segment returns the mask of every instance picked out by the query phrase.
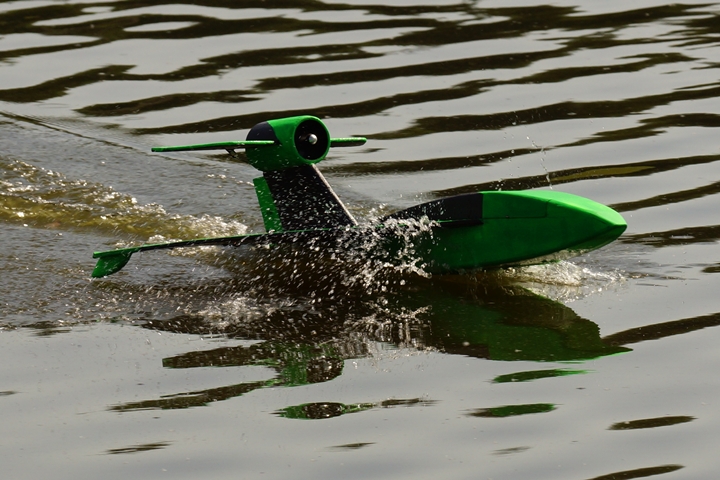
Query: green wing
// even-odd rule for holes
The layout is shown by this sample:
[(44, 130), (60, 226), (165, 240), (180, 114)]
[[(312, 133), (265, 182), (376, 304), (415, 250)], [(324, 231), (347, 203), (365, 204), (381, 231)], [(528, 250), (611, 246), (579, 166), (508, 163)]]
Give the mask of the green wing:
[[(166, 146), (152, 147), (151, 152), (167, 152), (190, 151), (215, 150), (231, 150), (243, 148), (271, 146), (277, 143), (271, 140), (247, 140), (245, 141), (235, 141), (188, 145), (176, 146)], [(330, 147), (342, 147), (359, 146), (366, 143), (366, 138), (360, 137), (348, 137), (344, 138), (332, 138)]]
[(275, 144), (275, 142), (270, 140), (256, 140), (252, 141), (237, 141), (223, 142), (178, 146), (152, 147), (151, 151), (156, 152), (196, 151), (203, 150), (232, 150), (240, 148), (255, 147), (270, 146)]

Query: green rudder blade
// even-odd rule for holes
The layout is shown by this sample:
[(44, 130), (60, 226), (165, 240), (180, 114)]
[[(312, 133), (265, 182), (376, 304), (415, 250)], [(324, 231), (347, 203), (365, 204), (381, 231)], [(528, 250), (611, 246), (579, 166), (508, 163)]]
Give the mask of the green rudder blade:
[(254, 178), (253, 182), (260, 207), (265, 228), (267, 232), (281, 232), (283, 229), (282, 224), (274, 199), (267, 182), (264, 177)]
[(123, 249), (125, 250), (120, 250), (104, 252), (96, 252), (93, 254), (93, 258), (98, 258), (98, 261), (92, 273), (92, 278), (101, 278), (115, 273), (123, 268), (128, 262), (136, 249)]

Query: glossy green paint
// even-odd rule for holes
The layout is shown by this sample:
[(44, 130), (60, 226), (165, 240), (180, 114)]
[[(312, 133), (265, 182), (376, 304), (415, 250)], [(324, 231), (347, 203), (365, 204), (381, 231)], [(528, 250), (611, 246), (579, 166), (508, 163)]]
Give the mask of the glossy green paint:
[(177, 146), (155, 147), (150, 148), (152, 152), (167, 152), (190, 151), (213, 150), (232, 150), (240, 148), (257, 147), (270, 146), (274, 144), (274, 141), (238, 141), (222, 142)]
[[(273, 130), (277, 140), (272, 146), (258, 148), (252, 147), (246, 149), (247, 160), (252, 166), (263, 172), (279, 170), (298, 166), (315, 164), (322, 160), (326, 157), (330, 147), (329, 133), (326, 127), (318, 118), (306, 115), (273, 120), (267, 122)], [(324, 135), (326, 140), (324, 152), (315, 158), (306, 158), (302, 156), (296, 147), (298, 136), (297, 131), (301, 124), (307, 121), (312, 122), (320, 135)]]
[(605, 245), (616, 239), (626, 229), (627, 224), (619, 214), (610, 208), (588, 199), (565, 193), (552, 191), (522, 191), (518, 192), (483, 192), (483, 221), (482, 225), (452, 228), (437, 228), (418, 240), (415, 249), (421, 262), (433, 273), (442, 273), (507, 266), (540, 263), (568, 258)]
[(131, 248), (102, 252), (95, 252), (92, 257), (98, 259), (91, 275), (94, 278), (99, 278), (113, 274), (122, 269), (129, 261), (133, 253), (140, 251), (140, 247), (131, 247)]
[(282, 223), (267, 182), (264, 177), (259, 177), (252, 180), (255, 188), (265, 228), (267, 232), (278, 231), (282, 231)]

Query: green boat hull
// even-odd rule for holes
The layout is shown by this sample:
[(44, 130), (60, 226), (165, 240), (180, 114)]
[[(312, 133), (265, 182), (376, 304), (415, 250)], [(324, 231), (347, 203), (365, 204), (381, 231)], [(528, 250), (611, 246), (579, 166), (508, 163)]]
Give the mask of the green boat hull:
[[(440, 274), (514, 266), (538, 264), (570, 258), (601, 247), (613, 241), (623, 233), (627, 226), (623, 218), (610, 208), (588, 199), (570, 194), (552, 191), (530, 191), (500, 192), (492, 191), (467, 196), (481, 209), (472, 215), (444, 214), (443, 205), (457, 196), (432, 203), (439, 205), (441, 220), (431, 219), (428, 227), (408, 234), (422, 218), (416, 218), (411, 221), (397, 220), (373, 227), (350, 227), (287, 231), (275, 233), (199, 239), (163, 244), (150, 244), (93, 254), (98, 261), (92, 277), (107, 276), (121, 269), (134, 253), (150, 250), (213, 245), (223, 246), (270, 245), (304, 249), (309, 245), (326, 247), (334, 252), (343, 251), (354, 251), (391, 264), (416, 264), (429, 273)], [(377, 237), (379, 241), (368, 244), (368, 235)]]
[(520, 191), (516, 192), (482, 192), (482, 224), (453, 227), (453, 221), (439, 222), (441, 228), (432, 229), (429, 235), (417, 239), (414, 251), (427, 270), (434, 273), (448, 273), (508, 266), (535, 264), (566, 259), (601, 247), (615, 240), (625, 231), (627, 224), (620, 214), (608, 207), (588, 199), (570, 194), (552, 191)]

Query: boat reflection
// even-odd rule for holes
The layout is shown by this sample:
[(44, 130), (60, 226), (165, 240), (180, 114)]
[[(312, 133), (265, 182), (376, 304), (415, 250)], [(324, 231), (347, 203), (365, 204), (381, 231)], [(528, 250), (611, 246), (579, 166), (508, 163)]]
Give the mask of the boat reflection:
[[(316, 302), (311, 310), (294, 304), (269, 310), (262, 321), (236, 321), (225, 317), (225, 335), (230, 338), (261, 341), (251, 345), (226, 346), (210, 350), (189, 352), (163, 359), (163, 367), (173, 369), (208, 367), (270, 367), (276, 374), (269, 379), (195, 391), (181, 392), (155, 399), (114, 405), (109, 408), (116, 411), (190, 408), (236, 397), (264, 387), (295, 386), (326, 382), (342, 375), (345, 360), (370, 356), (371, 346), (377, 342), (419, 350), (436, 350), (444, 353), (500, 361), (579, 362), (628, 351), (626, 347), (603, 340), (595, 323), (579, 316), (570, 308), (560, 303), (534, 294), (520, 287), (459, 276), (416, 280), (404, 288), (369, 301)], [(375, 408), (387, 408), (386, 402), (379, 400), (349, 405), (321, 402), (290, 407), (276, 414), (291, 418), (325, 418)], [(163, 321), (148, 321), (144, 327), (188, 334), (207, 334), (217, 330), (217, 325), (200, 316), (185, 316)], [(527, 381), (585, 372), (558, 368), (515, 373), (498, 377), (495, 382)], [(402, 400), (406, 405), (432, 405), (431, 399)]]

